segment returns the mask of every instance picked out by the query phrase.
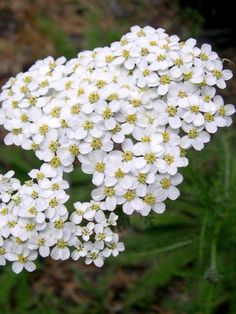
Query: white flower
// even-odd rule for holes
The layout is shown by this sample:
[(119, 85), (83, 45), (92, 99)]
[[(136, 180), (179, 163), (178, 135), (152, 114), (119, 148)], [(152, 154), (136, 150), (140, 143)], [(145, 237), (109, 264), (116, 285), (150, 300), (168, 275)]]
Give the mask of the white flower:
[(194, 84), (187, 82), (182, 83), (178, 83), (172, 82), (170, 88), (169, 96), (170, 96), (173, 102), (177, 104), (180, 108), (186, 108), (189, 104), (189, 96), (194, 95), (192, 94), (198, 95), (200, 92)]
[(232, 123), (232, 117), (231, 117), (235, 112), (235, 106), (231, 104), (224, 105), (223, 98), (220, 96), (215, 96), (214, 98), (214, 102), (216, 106), (216, 110), (217, 110), (215, 117), (219, 119), (220, 119), (221, 126), (230, 126)]
[[(182, 182), (182, 178), (177, 169), (188, 165), (188, 160), (185, 156), (185, 150), (192, 147), (200, 151), (210, 139), (210, 134), (216, 132), (218, 128), (231, 125), (235, 107), (230, 104), (225, 105), (222, 97), (217, 94), (217, 89), (225, 88), (227, 80), (232, 77), (231, 71), (223, 69), (223, 62), (207, 43), (198, 48), (195, 39), (191, 38), (183, 42), (175, 35), (170, 36), (161, 28), (143, 27), (135, 26), (119, 40), (107, 47), (81, 52), (74, 58), (68, 61), (63, 57), (56, 60), (50, 57), (38, 61), (27, 71), (12, 78), (3, 86), (0, 95), (0, 123), (7, 132), (4, 140), (7, 145), (16, 145), (25, 150), (33, 150), (38, 159), (43, 162), (40, 168), (29, 171), (29, 179), (22, 183), (15, 179), (13, 171), (0, 176), (0, 266), (13, 261), (13, 270), (18, 273), (24, 268), (32, 272), (35, 268), (34, 260), (39, 256), (63, 260), (70, 258), (77, 260), (83, 257), (87, 265), (93, 263), (99, 267), (103, 266), (105, 258), (117, 255), (125, 249), (114, 230), (119, 222), (118, 205), (127, 216), (136, 213), (146, 216), (152, 211), (160, 214), (164, 212), (167, 199), (176, 200), (180, 193), (176, 186)], [(73, 171), (78, 164), (83, 172), (91, 175), (94, 187), (91, 194), (92, 200), (88, 202), (75, 201), (72, 213), (66, 205), (69, 195), (65, 192), (69, 187), (69, 177), (64, 175)], [(72, 188), (76, 172), (72, 182)]]
[(139, 169), (140, 169), (147, 165), (150, 167), (154, 166), (158, 171), (165, 171), (165, 164), (161, 158), (159, 157), (163, 156), (164, 150), (164, 148), (160, 145), (151, 146), (149, 143), (138, 143), (136, 144), (135, 145), (135, 155), (140, 157), (136, 159), (135, 164), (135, 166)]
[(35, 270), (36, 268), (36, 266), (33, 261), (37, 258), (37, 252), (35, 251), (31, 251), (27, 249), (25, 249), (19, 254), (15, 254), (17, 253), (11, 252), (7, 253), (7, 258), (9, 261), (13, 261), (12, 268), (13, 271), (18, 274), (19, 273), (25, 268), (27, 271), (31, 272)]
[(113, 142), (111, 141), (111, 137), (109, 134), (105, 134), (105, 135), (100, 137), (98, 136), (90, 137), (92, 136), (87, 137), (85, 140), (85, 142), (80, 145), (80, 150), (81, 154), (87, 154), (94, 150), (100, 150), (100, 149), (106, 152), (108, 152), (112, 150), (113, 146)]
[(169, 124), (172, 129), (176, 129), (180, 128), (182, 123), (181, 119), (181, 115), (182, 109), (179, 108), (175, 102), (175, 100), (172, 101), (170, 97), (166, 103), (162, 100), (157, 101), (157, 108), (156, 106), (155, 110), (157, 113), (157, 123), (161, 125), (167, 125)]
[(132, 177), (129, 173), (129, 169), (122, 161), (122, 156), (113, 154), (113, 155), (108, 157), (108, 160), (105, 172), (105, 181), (104, 181), (106, 186), (113, 186), (119, 183), (119, 185), (123, 188), (127, 188), (127, 189), (131, 187), (133, 183)]
[(50, 255), (51, 255), (52, 258), (56, 260), (65, 260), (69, 259), (70, 255), (70, 253), (69, 246), (74, 244), (75, 240), (71, 235), (72, 234), (68, 233), (65, 232), (61, 238), (57, 240), (56, 244), (51, 251)]
[(141, 198), (137, 195), (135, 190), (129, 189), (128, 190), (124, 190), (122, 194), (119, 199), (119, 204), (123, 204), (122, 208), (124, 213), (125, 213), (128, 215), (134, 214), (133, 213), (134, 211), (139, 212), (141, 211), (142, 207), (142, 202)]
[(158, 180), (157, 182), (159, 183), (158, 186), (160, 186), (163, 190), (165, 194), (165, 197), (171, 199), (171, 200), (175, 200), (179, 197), (180, 193), (178, 189), (177, 190), (176, 185), (178, 185), (183, 181), (183, 177), (181, 174), (177, 173), (176, 174), (172, 176), (170, 175), (162, 175), (164, 174), (159, 175)]
[(71, 254), (71, 258), (76, 261), (81, 257), (85, 257), (87, 254), (88, 253), (87, 248), (87, 242), (84, 243), (82, 242), (77, 238), (74, 244), (75, 248), (76, 248)]
[(145, 87), (146, 85), (152, 87), (152, 86), (156, 86), (158, 83), (158, 77), (157, 73), (153, 72), (150, 67), (150, 66), (147, 61), (141, 61), (139, 64), (137, 69), (135, 69), (133, 74), (134, 76), (137, 80), (137, 86), (141, 88)]
[(98, 185), (102, 184), (105, 176), (104, 173), (106, 171), (107, 161), (107, 154), (104, 152), (99, 150), (97, 151), (93, 151), (87, 155), (83, 156), (84, 155), (79, 156), (79, 160), (82, 164), (81, 168), (83, 172), (89, 174), (93, 174), (93, 178), (92, 180), (93, 184)]
[(167, 148), (166, 146), (164, 157), (163, 155), (163, 160), (165, 164), (165, 172), (171, 175), (175, 175), (177, 172), (179, 167), (183, 167), (187, 166), (188, 162), (186, 159), (186, 158), (181, 157), (181, 151), (179, 146), (168, 146)]
[(125, 249), (124, 243), (120, 242), (119, 243), (119, 238), (118, 234), (113, 233), (112, 241), (108, 243), (106, 243), (106, 247), (103, 251), (102, 253), (106, 258), (110, 256), (111, 255), (115, 257), (119, 255), (119, 253), (124, 251)]
[(93, 244), (92, 243), (88, 246), (89, 250), (89, 251), (86, 256), (85, 263), (88, 265), (92, 263), (93, 263), (98, 267), (102, 267), (104, 264), (104, 257), (102, 254), (101, 250), (103, 249), (104, 245), (99, 241), (98, 241)]
[(20, 186), (20, 182), (17, 179), (13, 178), (12, 178), (14, 174), (14, 171), (8, 171), (6, 174), (2, 175), (0, 173), (0, 197), (1, 201), (7, 203), (10, 199), (13, 192), (17, 190)]
[(215, 85), (221, 89), (223, 89), (227, 86), (226, 85), (225, 81), (231, 79), (232, 77), (233, 76), (231, 71), (229, 70), (223, 70), (223, 63), (221, 60), (217, 59), (218, 60), (215, 60), (213, 64), (210, 68), (205, 80), (207, 84), (208, 85), (212, 86)]
[(203, 44), (201, 47), (200, 54), (197, 56), (200, 58), (201, 62), (205, 64), (206, 67), (208, 67), (211, 65), (207, 65), (218, 58), (218, 56), (216, 52), (212, 51), (212, 49), (211, 45), (207, 44)]
[(89, 240), (91, 235), (92, 235), (94, 228), (94, 224), (93, 222), (89, 222), (88, 224), (82, 227), (78, 226), (77, 230), (76, 231), (76, 235), (81, 236), (84, 241), (88, 241)]
[(148, 190), (148, 193), (144, 196), (142, 204), (143, 205), (141, 209), (140, 210), (141, 215), (146, 216), (150, 213), (151, 209), (152, 210), (157, 213), (163, 213), (165, 209), (165, 205), (163, 202), (166, 198), (166, 196), (162, 189), (158, 188), (159, 187), (155, 184), (152, 185), (151, 184)]
[(0, 266), (5, 266), (6, 264), (6, 257), (7, 251), (4, 245), (5, 244), (3, 239), (0, 235)]
[(102, 224), (96, 224), (94, 227), (95, 236), (95, 240), (98, 241), (103, 241), (110, 242), (112, 239), (112, 234), (113, 234), (110, 228), (106, 227)]
[(182, 117), (185, 122), (190, 123), (197, 127), (202, 126), (204, 123), (204, 117), (203, 113), (207, 111), (211, 111), (211, 106), (205, 106), (204, 103), (200, 97), (194, 95), (190, 97), (189, 98), (189, 105), (183, 112)]
[(92, 194), (92, 198), (96, 201), (100, 201), (105, 199), (105, 203), (107, 208), (111, 211), (115, 209), (117, 204), (117, 199), (116, 195), (117, 191), (117, 188), (111, 186), (107, 186), (103, 184), (102, 186), (98, 188), (93, 190), (91, 196)]
[(40, 256), (45, 257), (49, 256), (50, 254), (50, 247), (51, 247), (56, 243), (56, 239), (54, 239), (53, 234), (43, 231), (33, 236), (29, 239), (29, 248), (32, 250), (38, 250)]
[(199, 128), (193, 127), (190, 123), (189, 125), (185, 124), (183, 126), (184, 131), (188, 134), (184, 136), (183, 136), (181, 140), (180, 145), (182, 148), (187, 149), (191, 147), (191, 145), (194, 149), (199, 150), (203, 149), (204, 148), (204, 144), (210, 141), (210, 136), (207, 132), (203, 131), (203, 127)]
[[(71, 214), (70, 219), (74, 224), (80, 224), (86, 212), (87, 210), (88, 212), (88, 204), (90, 203), (86, 203), (76, 202), (74, 205), (75, 211)], [(91, 215), (91, 219), (93, 216), (94, 215)]]
[(128, 69), (128, 70), (132, 70), (140, 57), (140, 55), (138, 49), (130, 43), (128, 43), (128, 44), (124, 46), (120, 45), (115, 47), (112, 43), (111, 48), (111, 49), (116, 58), (115, 59), (113, 62), (114, 65), (119, 65), (124, 64), (124, 67)]
[[(169, 56), (166, 52), (165, 49), (160, 48), (160, 47), (155, 46), (154, 45), (155, 49), (151, 54), (147, 56), (147, 61), (150, 62), (150, 68), (152, 71), (165, 70), (169, 68), (173, 63)], [(154, 44), (155, 44), (155, 39), (150, 42)]]

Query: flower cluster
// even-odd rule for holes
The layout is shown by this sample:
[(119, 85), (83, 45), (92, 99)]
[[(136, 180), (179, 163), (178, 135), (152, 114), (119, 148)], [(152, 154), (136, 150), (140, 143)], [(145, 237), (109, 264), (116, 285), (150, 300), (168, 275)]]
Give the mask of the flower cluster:
[[(216, 88), (222, 89), (226, 87), (226, 81), (232, 77), (231, 71), (223, 69), (223, 62), (207, 43), (200, 48), (196, 47), (196, 40), (190, 39), (181, 43), (178, 36), (168, 36), (164, 29), (134, 26), (119, 42), (113, 42), (111, 46), (79, 53), (77, 57), (68, 61), (63, 57), (55, 60), (51, 57), (36, 62), (28, 71), (10, 79), (3, 87), (1, 95), (0, 123), (8, 132), (5, 138), (5, 144), (19, 146), (26, 150), (32, 150), (43, 163), (40, 170), (32, 170), (29, 174), (30, 180), (21, 185), (16, 179), (12, 179), (12, 172), (0, 177), (1, 218), (0, 223), (0, 264), (5, 264), (5, 260), (13, 261), (13, 271), (20, 272), (24, 266), (29, 272), (35, 269), (33, 261), (39, 256), (65, 260), (71, 256), (74, 260), (84, 257), (87, 264), (94, 262), (99, 267), (103, 265), (105, 258), (111, 255), (115, 256), (125, 248), (114, 231), (119, 216), (115, 214), (117, 206), (121, 206), (123, 212), (129, 215), (136, 213), (146, 216), (152, 211), (159, 213), (164, 213), (166, 199), (176, 200), (179, 195), (178, 187), (183, 178), (177, 169), (187, 166), (186, 150), (192, 147), (197, 150), (201, 150), (218, 128), (231, 125), (235, 108), (232, 104), (225, 105), (222, 97), (216, 94)], [(76, 163), (80, 165), (83, 172), (92, 175), (92, 182), (96, 188), (92, 191), (90, 202), (74, 204), (74, 211), (70, 216), (65, 204), (69, 197), (65, 191), (69, 185), (63, 178), (63, 174), (71, 172)]]
[[(103, 259), (111, 255), (117, 256), (119, 252), (124, 250), (123, 243), (120, 243), (118, 235), (112, 231), (113, 226), (116, 226), (118, 217), (114, 212), (106, 214), (101, 208), (101, 204), (93, 201), (82, 204), (78, 202), (74, 204), (75, 210), (70, 216), (67, 209), (64, 205), (69, 197), (65, 191), (69, 186), (67, 181), (63, 180), (62, 176), (53, 174), (47, 174), (44, 166), (39, 170), (33, 170), (29, 173), (30, 179), (22, 185), (15, 179), (11, 179), (12, 173), (8, 173), (2, 177), (3, 184), (2, 187), (0, 211), (0, 265), (6, 265), (6, 260), (13, 261), (12, 268), (17, 274), (24, 268), (29, 271), (35, 270), (35, 265), (33, 261), (37, 258), (38, 254), (42, 257), (46, 257), (50, 255), (54, 259), (66, 260), (71, 256), (75, 261), (81, 257), (85, 257), (85, 263), (90, 264), (91, 262), (100, 267), (104, 264)], [(17, 193), (11, 193), (17, 189)]]

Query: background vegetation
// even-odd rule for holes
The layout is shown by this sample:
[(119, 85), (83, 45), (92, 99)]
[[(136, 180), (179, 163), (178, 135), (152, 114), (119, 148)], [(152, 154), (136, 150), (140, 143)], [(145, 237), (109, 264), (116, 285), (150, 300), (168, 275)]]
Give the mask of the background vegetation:
[[(125, 216), (121, 217), (121, 234), (127, 249), (119, 258), (109, 260), (102, 271), (79, 262), (57, 262), (49, 260), (38, 261), (39, 270), (33, 274), (22, 273), (16, 276), (8, 266), (0, 271), (0, 314), (107, 314), (139, 313), (146, 314), (211, 314), (236, 314), (236, 211), (235, 198), (236, 192), (235, 127), (220, 131), (203, 152), (189, 152), (190, 166), (182, 171), (184, 178), (181, 188), (181, 196), (177, 201), (168, 203), (165, 215), (153, 215), (146, 218), (136, 216), (129, 219)], [(236, 54), (230, 8), (222, 1), (195, 1), (189, 6), (189, 1), (141, 0), (60, 1), (52, 0), (23, 0), (5, 1), (1, 0), (0, 5), (0, 79), (2, 83), (19, 71), (27, 69), (36, 59), (49, 55), (57, 56), (64, 55), (69, 58), (76, 55), (78, 51), (108, 44), (117, 39), (134, 24), (164, 27), (171, 33), (177, 33), (183, 38), (196, 36), (200, 42), (209, 41), (222, 56), (236, 61)], [(0, 172), (13, 168), (19, 178), (24, 179), (28, 170), (40, 164), (33, 155), (15, 147), (5, 147), (2, 140), (4, 135), (1, 130), (0, 161)], [(77, 169), (70, 178), (72, 186), (71, 200), (89, 200), (91, 187), (90, 178)], [(228, 102), (234, 103), (236, 98), (235, 80), (233, 80), (224, 96)]]

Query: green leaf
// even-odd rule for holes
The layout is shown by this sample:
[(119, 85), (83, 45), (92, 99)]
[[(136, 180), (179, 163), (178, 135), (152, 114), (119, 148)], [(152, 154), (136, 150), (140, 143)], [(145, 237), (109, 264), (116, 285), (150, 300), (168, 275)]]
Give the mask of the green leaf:
[(42, 15), (39, 15), (36, 20), (39, 28), (42, 32), (46, 33), (51, 39), (53, 43), (59, 54), (60, 54), (68, 58), (71, 58), (76, 56), (77, 52), (76, 48), (71, 39), (65, 32), (57, 23), (50, 19)]
[(125, 307), (128, 308), (135, 305), (143, 306), (143, 302), (145, 304), (151, 303), (156, 293), (158, 288), (165, 286), (178, 272), (181, 269), (191, 261), (194, 259), (194, 253), (192, 248), (186, 246), (185, 248), (179, 249), (174, 252), (170, 253), (166, 255), (157, 257), (153, 260), (153, 264), (149, 265), (147, 269), (144, 273), (138, 280), (133, 288), (126, 294), (125, 301)]

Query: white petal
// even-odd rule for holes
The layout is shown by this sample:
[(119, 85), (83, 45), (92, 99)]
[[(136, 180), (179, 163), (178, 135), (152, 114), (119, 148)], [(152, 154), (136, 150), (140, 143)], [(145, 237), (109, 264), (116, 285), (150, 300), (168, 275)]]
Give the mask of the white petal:
[(157, 90), (158, 94), (162, 96), (162, 95), (166, 95), (168, 91), (169, 87), (169, 85), (160, 85)]
[(174, 200), (175, 200), (179, 197), (180, 193), (178, 189), (176, 187), (172, 186), (171, 188), (170, 186), (168, 193), (169, 191), (168, 195), (169, 199)]
[(98, 186), (98, 185), (102, 184), (102, 183), (104, 179), (104, 174), (102, 173), (95, 172), (93, 176), (92, 182), (93, 184)]
[(102, 258), (100, 257), (98, 257), (98, 258), (94, 260), (94, 262), (95, 266), (100, 267), (102, 267), (104, 264), (104, 262)]
[(133, 214), (134, 210), (134, 209), (129, 203), (125, 203), (123, 206), (123, 212), (127, 214), (128, 215), (129, 215)]
[(17, 261), (13, 263), (12, 266), (12, 270), (16, 273), (18, 274), (19, 273), (23, 270), (23, 264)]
[(159, 213), (159, 214), (164, 212), (165, 210), (165, 204), (163, 203), (156, 203), (158, 204), (154, 204), (156, 205), (152, 208), (154, 212)]
[(36, 265), (32, 262), (27, 262), (25, 265), (25, 269), (29, 272), (33, 272), (36, 268)]

